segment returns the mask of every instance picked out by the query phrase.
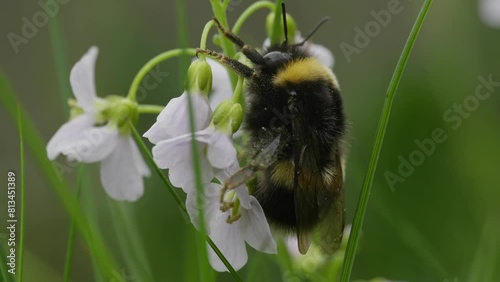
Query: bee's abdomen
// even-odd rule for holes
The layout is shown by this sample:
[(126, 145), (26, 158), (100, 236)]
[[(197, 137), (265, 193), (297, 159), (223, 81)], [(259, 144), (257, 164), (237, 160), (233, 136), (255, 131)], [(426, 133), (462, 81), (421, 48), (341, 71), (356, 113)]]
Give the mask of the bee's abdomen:
[[(286, 182), (277, 183), (271, 180), (272, 171), (269, 169), (264, 173), (264, 177), (260, 178), (254, 195), (258, 200), (264, 211), (265, 216), (270, 224), (286, 231), (295, 231), (297, 228), (297, 221), (295, 197), (295, 191), (293, 187), (284, 183)], [(308, 229), (313, 228), (317, 224), (316, 215), (307, 220), (306, 226), (301, 226), (301, 228)]]
[(270, 224), (274, 225), (287, 230), (295, 230), (296, 226), (296, 219), (294, 201), (294, 192), (290, 189), (272, 185), (269, 182), (268, 184), (275, 187), (258, 187), (254, 195), (262, 206), (265, 215)]

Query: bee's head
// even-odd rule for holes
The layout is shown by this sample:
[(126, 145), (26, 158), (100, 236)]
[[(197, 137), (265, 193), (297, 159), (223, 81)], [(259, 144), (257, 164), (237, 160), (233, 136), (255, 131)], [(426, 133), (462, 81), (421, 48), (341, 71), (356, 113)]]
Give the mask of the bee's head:
[(270, 68), (279, 69), (291, 60), (291, 56), (287, 52), (279, 51), (272, 51), (266, 54), (262, 57), (264, 58), (266, 67)]

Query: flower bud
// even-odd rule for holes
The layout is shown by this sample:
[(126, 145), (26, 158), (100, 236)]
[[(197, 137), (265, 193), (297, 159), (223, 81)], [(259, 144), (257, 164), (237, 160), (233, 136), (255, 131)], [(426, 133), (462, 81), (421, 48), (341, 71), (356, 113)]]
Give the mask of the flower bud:
[(237, 132), (241, 125), (244, 117), (243, 112), (243, 110), (241, 104), (237, 103), (232, 105), (230, 113), (231, 120), (231, 124), (232, 132), (233, 133)]
[[(288, 32), (288, 36), (289, 44), (294, 44), (295, 42), (295, 36), (297, 28), (296, 25), (295, 21), (290, 14), (286, 14)], [(269, 13), (266, 19), (266, 30), (268, 37), (272, 39), (271, 37), (274, 26), (273, 27), (275, 17), (275, 13), (274, 12), (270, 13)], [(283, 26), (283, 22), (284, 21), (280, 20), (280, 30), (281, 32), (279, 33), (278, 42), (271, 42), (271, 45), (280, 43), (284, 41), (285, 40), (285, 36)], [(282, 17), (282, 15), (280, 12), (279, 16)]]
[(230, 100), (226, 100), (221, 103), (215, 110), (212, 117), (212, 120), (215, 126), (217, 126), (223, 121), (227, 118), (231, 111), (233, 104), (234, 103)]
[(197, 60), (192, 63), (189, 68), (187, 74), (186, 86), (184, 87), (190, 92), (198, 92), (203, 94), (208, 95), (212, 88), (212, 71), (210, 65), (206, 61), (202, 60)]
[(235, 133), (240, 127), (243, 120), (243, 110), (241, 104), (232, 102), (231, 100), (226, 100), (221, 103), (216, 109), (212, 117), (212, 121), (215, 127), (220, 130), (227, 133)]
[(100, 114), (107, 119), (110, 123), (120, 129), (123, 134), (129, 134), (129, 129), (127, 123), (129, 120), (135, 123), (138, 117), (138, 107), (137, 103), (127, 98), (120, 96), (111, 95), (106, 98), (106, 102), (105, 109)]

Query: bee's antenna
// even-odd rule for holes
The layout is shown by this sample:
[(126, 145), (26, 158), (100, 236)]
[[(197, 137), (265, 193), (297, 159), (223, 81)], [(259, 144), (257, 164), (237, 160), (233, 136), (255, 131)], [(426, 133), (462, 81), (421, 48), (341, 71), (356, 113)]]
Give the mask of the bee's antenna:
[(310, 39), (315, 32), (327, 21), (329, 20), (329, 17), (326, 17), (322, 19), (315, 27), (306, 37), (302, 42), (295, 44), (295, 46), (301, 46)]
[(283, 2), (281, 3), (282, 11), (283, 22), (284, 30), (285, 40), (282, 44), (282, 45), (286, 45), (288, 42), (288, 32), (287, 25), (286, 14), (285, 3)]

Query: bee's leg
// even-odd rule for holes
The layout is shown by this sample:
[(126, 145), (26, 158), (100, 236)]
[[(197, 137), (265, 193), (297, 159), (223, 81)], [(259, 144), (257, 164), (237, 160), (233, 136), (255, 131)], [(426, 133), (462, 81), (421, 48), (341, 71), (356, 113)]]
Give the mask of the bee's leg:
[(240, 38), (229, 30), (228, 30), (221, 25), (219, 21), (215, 18), (213, 18), (214, 21), (225, 36), (229, 39), (240, 48), (241, 48), (242, 53), (251, 61), (255, 64), (260, 65), (264, 65), (265, 61), (262, 55), (253, 47), (244, 43)]
[(263, 170), (276, 160), (276, 155), (275, 153), (280, 143), (281, 137), (277, 136), (267, 145), (256, 154), (253, 159), (248, 165), (242, 168), (235, 173), (226, 180), (221, 191), (220, 201), (224, 206), (224, 197), (227, 191), (234, 189), (247, 182), (252, 178), (257, 171)]
[(245, 183), (251, 179), (255, 173), (255, 168), (251, 166), (246, 166), (238, 171), (234, 174), (227, 180), (224, 183), (220, 196), (220, 202), (224, 204), (224, 197), (227, 191), (230, 190), (234, 189)]
[(248, 79), (251, 79), (257, 76), (256, 72), (253, 69), (238, 61), (230, 58), (215, 51), (197, 48), (196, 51), (196, 55), (198, 55), (198, 53), (203, 53), (214, 58), (222, 64), (232, 69), (238, 74)]

